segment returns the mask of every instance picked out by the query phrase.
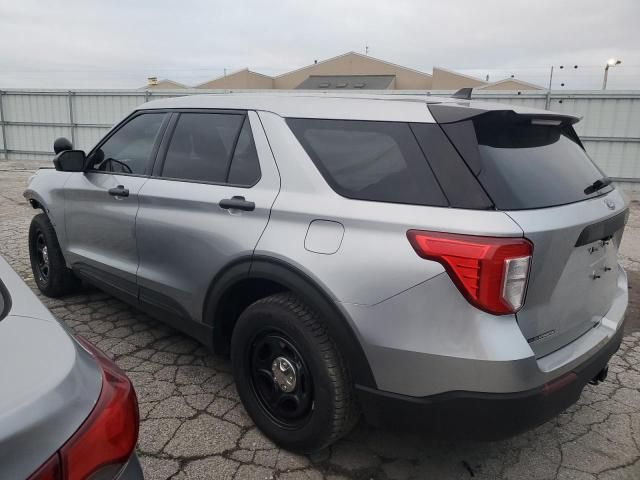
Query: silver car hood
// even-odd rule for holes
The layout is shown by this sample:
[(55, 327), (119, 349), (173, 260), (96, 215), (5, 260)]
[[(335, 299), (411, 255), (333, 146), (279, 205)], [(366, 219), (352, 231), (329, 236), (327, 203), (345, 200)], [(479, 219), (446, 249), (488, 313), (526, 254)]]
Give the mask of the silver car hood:
[(90, 355), (72, 339), (65, 329), (40, 302), (33, 293), (0, 256), (0, 280), (4, 286), (4, 294), (10, 296), (8, 311), (0, 323), (0, 478), (26, 478), (69, 439), (88, 416), (98, 398), (101, 387), (101, 373), (99, 367)]

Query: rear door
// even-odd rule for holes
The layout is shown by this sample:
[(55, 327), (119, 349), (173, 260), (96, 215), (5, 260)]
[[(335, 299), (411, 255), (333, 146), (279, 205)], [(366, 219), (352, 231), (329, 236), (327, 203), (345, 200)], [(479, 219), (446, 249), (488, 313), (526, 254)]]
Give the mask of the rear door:
[(622, 196), (613, 188), (585, 152), (569, 120), (550, 116), (519, 115), (511, 111), (489, 111), (469, 120), (441, 125), (443, 129), (462, 155), (499, 210), (505, 211), (522, 229), (524, 236), (535, 244), (524, 307), (516, 314), (519, 326), (537, 356), (542, 356), (562, 347), (598, 324), (621, 292), (618, 282), (621, 273), (617, 263), (617, 254), (626, 218), (627, 206)]
[(75, 270), (136, 296), (136, 273), (138, 265), (138, 255), (135, 236), (135, 221), (138, 208), (138, 192), (149, 176), (155, 154), (159, 145), (167, 114), (161, 113), (140, 113), (130, 118), (106, 137), (89, 155), (89, 169), (85, 172), (74, 173), (65, 185), (65, 211), (67, 242), (67, 258)]
[(272, 205), (279, 190), (280, 180), (271, 151), (257, 116), (253, 111), (204, 111), (174, 112), (161, 148), (153, 176), (139, 192), (140, 207), (135, 228), (141, 260), (137, 277), (141, 300), (153, 304), (181, 317), (200, 320), (207, 291), (217, 273), (236, 259), (250, 256), (267, 224)]

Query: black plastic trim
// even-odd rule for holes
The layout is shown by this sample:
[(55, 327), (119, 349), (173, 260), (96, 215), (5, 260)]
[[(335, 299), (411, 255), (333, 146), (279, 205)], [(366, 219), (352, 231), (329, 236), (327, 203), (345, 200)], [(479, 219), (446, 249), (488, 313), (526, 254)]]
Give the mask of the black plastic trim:
[(442, 124), (460, 122), (488, 112), (501, 111), (510, 111), (520, 116), (533, 118), (552, 119), (561, 120), (564, 125), (572, 125), (581, 119), (571, 115), (564, 115), (552, 112), (546, 113), (517, 113), (506, 105), (504, 109), (496, 109), (478, 108), (474, 106), (469, 102), (453, 103), (428, 104), (429, 110), (436, 122)]
[(203, 311), (204, 322), (212, 325), (214, 342), (217, 334), (221, 333), (223, 321), (220, 314), (221, 304), (225, 294), (239, 282), (248, 279), (262, 279), (276, 282), (294, 293), (320, 314), (327, 323), (332, 337), (338, 344), (340, 350), (350, 368), (353, 381), (357, 384), (374, 388), (376, 384), (370, 367), (359, 340), (345, 316), (336, 303), (315, 281), (295, 267), (281, 260), (266, 256), (258, 255), (252, 260), (248, 257), (233, 262), (212, 281)]
[(89, 283), (123, 301), (199, 341), (209, 349), (213, 348), (213, 333), (211, 327), (193, 319), (189, 315), (179, 304), (169, 297), (143, 287), (138, 288), (137, 284), (122, 279), (85, 264), (75, 264), (73, 270), (76, 275)]
[(144, 311), (153, 317), (188, 335), (201, 343), (211, 350), (213, 349), (213, 332), (211, 327), (192, 318), (186, 310), (177, 302), (170, 297), (145, 287), (139, 287), (139, 299), (137, 303), (138, 308)]
[(136, 283), (125, 279), (84, 263), (75, 263), (72, 267), (75, 274), (90, 283), (100, 287), (102, 289), (114, 295), (125, 295), (137, 299), (138, 293), (138, 287)]
[(586, 226), (582, 231), (576, 242), (575, 246), (577, 247), (589, 244), (599, 240), (604, 240), (612, 237), (617, 232), (624, 227), (627, 221), (629, 210), (625, 208), (625, 210), (612, 217), (596, 223)]
[(544, 385), (529, 390), (509, 393), (493, 393), (454, 391), (426, 397), (413, 397), (357, 386), (358, 398), (367, 422), (376, 426), (400, 430), (417, 430), (441, 437), (461, 439), (466, 438), (477, 440), (494, 440), (506, 438), (541, 424), (556, 416), (577, 401), (584, 387), (605, 368), (609, 360), (618, 349), (623, 337), (624, 325), (620, 325), (615, 335), (595, 354), (572, 370), (575, 378), (557, 390), (547, 393)]

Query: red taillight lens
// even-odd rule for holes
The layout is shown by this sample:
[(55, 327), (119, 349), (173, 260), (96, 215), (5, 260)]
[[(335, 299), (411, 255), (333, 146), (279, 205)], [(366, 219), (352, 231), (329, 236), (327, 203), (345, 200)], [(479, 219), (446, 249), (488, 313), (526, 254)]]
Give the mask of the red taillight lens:
[(61, 474), (60, 459), (58, 452), (57, 452), (52, 456), (34, 473), (29, 477), (29, 480), (62, 480)]
[(496, 315), (514, 313), (521, 308), (524, 299), (533, 246), (528, 240), (521, 238), (510, 238), (488, 237), (410, 230), (406, 234), (415, 251), (423, 258), (439, 262), (443, 265), (460, 291), (471, 304), (483, 310)]
[(137, 443), (139, 418), (137, 400), (133, 386), (127, 376), (111, 360), (84, 338), (76, 337), (79, 342), (98, 362), (102, 370), (102, 388), (97, 402), (89, 416), (69, 440), (32, 476), (29, 480), (82, 480), (90, 478), (94, 480), (113, 479), (127, 462)]

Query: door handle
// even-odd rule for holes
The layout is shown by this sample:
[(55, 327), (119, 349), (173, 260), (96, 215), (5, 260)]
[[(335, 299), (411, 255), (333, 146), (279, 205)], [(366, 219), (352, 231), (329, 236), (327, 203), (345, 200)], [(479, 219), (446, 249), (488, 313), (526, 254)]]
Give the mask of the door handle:
[(127, 189), (122, 185), (118, 185), (118, 186), (114, 188), (110, 188), (108, 191), (109, 195), (117, 197), (128, 197), (129, 195), (129, 190)]
[(255, 203), (248, 201), (242, 196), (234, 196), (229, 199), (224, 199), (219, 202), (219, 206), (224, 209), (230, 210), (231, 209), (236, 210), (253, 211), (255, 208)]

